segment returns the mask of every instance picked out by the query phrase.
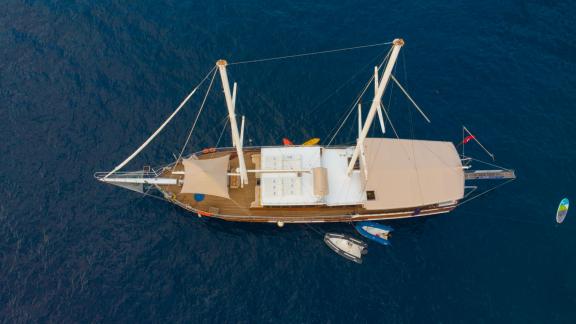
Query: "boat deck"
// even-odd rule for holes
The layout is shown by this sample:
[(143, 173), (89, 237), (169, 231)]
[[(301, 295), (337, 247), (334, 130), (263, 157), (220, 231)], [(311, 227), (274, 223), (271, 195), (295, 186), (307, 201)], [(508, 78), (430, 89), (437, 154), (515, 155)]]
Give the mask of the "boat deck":
[[(220, 197), (205, 195), (203, 201), (196, 201), (193, 194), (185, 194), (179, 193), (181, 187), (177, 185), (163, 185), (159, 186), (170, 199), (174, 203), (188, 210), (204, 216), (211, 216), (233, 221), (264, 222), (331, 222), (354, 221), (358, 220), (415, 217), (448, 212), (453, 209), (456, 205), (442, 206), (428, 206), (417, 209), (411, 209), (376, 211), (368, 211), (360, 205), (354, 206), (294, 206), (262, 207), (259, 202), (259, 180), (255, 173), (248, 173), (248, 184), (240, 189), (238, 176), (229, 176), (229, 193), (230, 199)], [(239, 162), (235, 151), (230, 149), (196, 155), (200, 159), (208, 159), (230, 154), (230, 173), (238, 168)], [(259, 169), (260, 149), (244, 149), (244, 156), (247, 169)], [(166, 169), (161, 177), (182, 178), (182, 175), (172, 174), (172, 170)], [(178, 163), (173, 171), (183, 171), (182, 163)]]

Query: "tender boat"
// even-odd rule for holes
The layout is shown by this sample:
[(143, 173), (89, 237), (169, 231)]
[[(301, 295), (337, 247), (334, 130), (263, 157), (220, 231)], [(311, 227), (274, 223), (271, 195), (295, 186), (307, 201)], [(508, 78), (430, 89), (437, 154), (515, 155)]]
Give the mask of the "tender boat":
[(324, 237), (324, 242), (334, 251), (343, 257), (347, 259), (355, 262), (361, 264), (362, 262), (362, 255), (367, 254), (367, 244), (357, 239), (347, 236), (343, 234), (333, 233), (327, 233)]
[(377, 242), (383, 245), (390, 245), (389, 239), (393, 230), (392, 227), (381, 224), (375, 222), (367, 221), (363, 221), (356, 223), (355, 227), (359, 234), (367, 238)]

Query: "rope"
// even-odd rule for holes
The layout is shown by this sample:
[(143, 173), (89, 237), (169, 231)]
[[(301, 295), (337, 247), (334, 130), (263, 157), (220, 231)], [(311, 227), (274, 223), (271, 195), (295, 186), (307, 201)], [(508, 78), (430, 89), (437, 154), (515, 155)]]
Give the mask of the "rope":
[[(359, 97), (351, 106), (343, 121), (341, 122), (339, 126), (334, 133), (330, 138), (329, 143), (328, 141), (327, 146), (330, 146), (333, 141), (340, 131), (354, 110), (360, 99), (367, 89), (370, 84), (371, 81), (369, 81)], [(335, 129), (331, 129), (333, 130), (328, 134), (330, 135), (333, 131)]]
[(494, 167), (508, 171), (514, 171), (511, 169), (505, 168), (501, 166), (491, 163), (476, 159), (471, 157), (466, 157), (469, 158), (471, 160), (488, 165)]
[(249, 64), (254, 63), (265, 62), (286, 59), (308, 56), (338, 52), (358, 49), (367, 48), (392, 44), (392, 42), (385, 42), (383, 43), (378, 43), (366, 45), (351, 47), (336, 49), (315, 52), (303, 53), (283, 56), (258, 59), (248, 60), (229, 63), (227, 64), (230, 65)]
[(400, 138), (393, 124), (391, 119), (388, 114), (386, 109), (382, 103), (381, 102), (381, 107), (385, 114), (385, 116), (391, 126), (392, 129), (395, 135), (399, 140)]
[(123, 167), (129, 162), (145, 148), (164, 128), (173, 118), (185, 105), (198, 89), (205, 81), (212, 71), (215, 71), (216, 67), (214, 66), (195, 88), (191, 91), (188, 95), (180, 104), (176, 109), (152, 135), (134, 152), (125, 160), (117, 166), (111, 171), (103, 177), (105, 179)]
[(319, 230), (315, 228), (309, 224), (308, 223), (304, 223), (304, 225), (305, 225), (317, 233), (323, 236), (326, 234), (320, 230)]
[(505, 220), (530, 224), (538, 225), (540, 226), (545, 225), (549, 225), (549, 223), (540, 222), (529, 220), (514, 218), (499, 216), (493, 216), (489, 214), (485, 213), (482, 214), (470, 212), (462, 212), (463, 215), (467, 215), (478, 216), (485, 218), (486, 217), (490, 218), (494, 220), (499, 220), (497, 221)]
[(216, 144), (215, 147), (219, 147), (218, 146), (222, 138), (228, 124), (229, 120), (229, 118), (225, 117), (225, 120), (223, 128), (220, 134)]
[(482, 196), (508, 183), (515, 180), (516, 179), (510, 179), (488, 190), (470, 198), (459, 203), (457, 206), (460, 206), (466, 203)]
[[(364, 94), (367, 90), (372, 82), (374, 78), (374, 74), (368, 81), (361, 92), (357, 97), (356, 99), (350, 107), (349, 110), (344, 119), (340, 124), (336, 131), (335, 132), (330, 138), (329, 143), (328, 141), (327, 146), (331, 146), (330, 145), (338, 134), (360, 101)], [(379, 68), (380, 69), (389, 57), (392, 51), (392, 47), (377, 68)], [(332, 129), (332, 131), (328, 134), (330, 135), (334, 129)]]
[[(184, 145), (181, 150), (176, 161), (177, 162), (179, 161), (183, 154), (183, 153), (191, 138), (191, 136), (197, 124), (199, 117), (201, 114), (205, 105), (206, 100), (211, 89), (215, 76), (217, 72), (218, 71), (214, 70), (210, 83), (204, 97), (199, 110), (196, 116), (190, 131)], [(173, 169), (176, 167), (177, 163), (175, 163)]]
[(420, 113), (425, 120), (429, 123), (431, 123), (430, 119), (427, 116), (424, 112), (416, 103), (413, 99), (396, 78), (391, 74), (390, 76), (391, 78), (405, 95), (407, 98)]
[[(195, 137), (195, 139), (198, 145), (199, 144), (204, 145), (204, 143), (208, 143), (209, 138), (210, 139), (214, 139), (212, 137), (213, 133), (210, 131), (209, 133), (208, 131), (199, 135)], [(216, 123), (217, 127), (218, 126), (225, 123), (225, 122), (228, 118), (228, 116), (226, 116)], [(216, 132), (216, 134), (219, 134), (219, 132)], [(175, 158), (177, 157), (175, 156), (174, 156)], [(215, 147), (217, 146), (216, 144)]]
[[(416, 174), (416, 179), (418, 186), (418, 190), (421, 200), (423, 196), (422, 189), (422, 185), (420, 179), (420, 171), (417, 165), (417, 159), (414, 146), (415, 132), (414, 123), (413, 119), (414, 119), (412, 110), (408, 109), (409, 120), (410, 132), (411, 141), (410, 142), (410, 146), (412, 154), (413, 159), (412, 159), (413, 168)], [(420, 112), (420, 109), (412, 99), (404, 88), (400, 84), (396, 79), (392, 73), (391, 75), (392, 79), (400, 89), (409, 99), (417, 108)], [(407, 75), (405, 59), (403, 63), (404, 72), (405, 80)], [(426, 120), (430, 122), (428, 118), (421, 112)]]
[(379, 57), (385, 53), (383, 52), (377, 55), (373, 58), (364, 66), (355, 73), (347, 80), (339, 86), (329, 95), (319, 102), (319, 103), (309, 110), (309, 112), (304, 115), (300, 120), (304, 120), (313, 114), (332, 97), (341, 90), (349, 83), (353, 80), (368, 67), (374, 63), (371, 62), (373, 62)]
[[(485, 148), (473, 134), (464, 126), (463, 125), (463, 130), (465, 130), (472, 138), (485, 152), (486, 153), (495, 161), (495, 156)], [(463, 141), (460, 145), (465, 145), (464, 140)]]

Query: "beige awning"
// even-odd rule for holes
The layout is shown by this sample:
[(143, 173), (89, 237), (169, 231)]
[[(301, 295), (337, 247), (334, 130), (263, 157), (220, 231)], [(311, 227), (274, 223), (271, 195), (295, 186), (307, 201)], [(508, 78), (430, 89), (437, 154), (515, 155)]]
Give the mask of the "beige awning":
[(449, 142), (412, 140), (377, 138), (366, 138), (364, 144), (368, 178), (366, 182), (365, 191), (374, 191), (374, 199), (365, 201), (364, 207), (370, 210), (404, 208), (415, 207), (453, 201), (461, 199), (464, 193), (464, 174), (459, 156), (453, 144)]
[(201, 160), (192, 158), (184, 159), (182, 162), (184, 166), (184, 178), (181, 193), (197, 193), (221, 197), (229, 198), (227, 180), (228, 174), (227, 176), (230, 155), (226, 155), (221, 157), (210, 159), (203, 159)]

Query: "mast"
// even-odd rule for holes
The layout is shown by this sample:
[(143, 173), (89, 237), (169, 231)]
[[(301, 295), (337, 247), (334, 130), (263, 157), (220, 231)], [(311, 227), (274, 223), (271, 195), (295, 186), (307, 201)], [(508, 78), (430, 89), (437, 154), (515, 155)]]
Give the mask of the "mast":
[(364, 141), (368, 133), (376, 113), (380, 105), (380, 103), (395, 64), (400, 50), (404, 43), (403, 39), (395, 39), (393, 42), (392, 52), (389, 59), (381, 80), (379, 82), (376, 74), (375, 77), (375, 82), (378, 82), (378, 87), (373, 100), (368, 114), (361, 132), (357, 140), (357, 144), (347, 170), (347, 175), (351, 176), (355, 164), (362, 150)]
[(248, 184), (248, 176), (247, 174), (243, 151), (243, 144), (240, 139), (239, 131), (238, 126), (236, 119), (235, 112), (235, 103), (236, 85), (234, 85), (234, 95), (232, 95), (230, 88), (226, 69), (227, 63), (225, 60), (218, 60), (216, 64), (219, 70), (229, 115), (232, 136), (235, 146), (238, 157), (239, 163), (239, 169), (241, 180), (241, 185)]
[[(361, 147), (360, 156), (360, 161), (364, 170), (364, 174), (366, 181), (368, 178), (368, 171), (366, 165), (366, 161), (364, 153), (364, 149), (365, 148)], [(359, 103), (358, 106), (358, 136), (360, 136), (362, 129), (362, 114), (361, 103)]]
[[(381, 104), (379, 103), (377, 110), (379, 122), (380, 124), (381, 130), (384, 135), (385, 132), (385, 125), (382, 110)], [(379, 75), (378, 66), (375, 66), (374, 71), (374, 84), (375, 88), (374, 91), (375, 95), (378, 90), (379, 85), (378, 84)]]
[[(238, 83), (234, 82), (232, 92), (232, 103), (235, 111), (236, 102), (237, 88), (237, 84)], [(236, 140), (232, 134), (232, 141), (233, 147), (236, 147)], [(240, 137), (242, 137), (241, 135)]]

